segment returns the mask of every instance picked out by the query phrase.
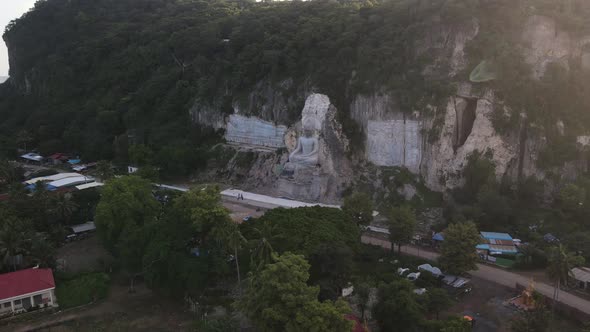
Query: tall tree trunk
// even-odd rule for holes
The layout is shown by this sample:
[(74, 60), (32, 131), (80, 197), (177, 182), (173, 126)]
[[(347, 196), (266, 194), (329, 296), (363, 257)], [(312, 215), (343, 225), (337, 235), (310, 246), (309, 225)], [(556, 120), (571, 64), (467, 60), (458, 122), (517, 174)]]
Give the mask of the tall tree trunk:
[(135, 293), (134, 283), (135, 277), (135, 276), (133, 273), (130, 277), (130, 282), (129, 293)]
[(560, 286), (560, 278), (559, 276), (555, 284), (554, 285), (554, 292), (553, 297), (552, 310), (550, 326), (550, 331), (553, 331), (554, 321), (556, 304), (558, 297)]
[(401, 256), (401, 246), (402, 246), (401, 242), (399, 243), (398, 244), (398, 252)]
[(239, 265), (238, 254), (237, 245), (234, 249), (236, 265), (238, 281), (238, 286), (239, 294), (241, 297), (241, 278)]

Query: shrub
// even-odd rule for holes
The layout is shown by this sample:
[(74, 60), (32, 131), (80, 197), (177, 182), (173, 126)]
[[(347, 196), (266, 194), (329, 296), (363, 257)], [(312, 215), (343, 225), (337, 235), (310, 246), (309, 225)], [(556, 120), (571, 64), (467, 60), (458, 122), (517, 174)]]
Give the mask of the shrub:
[(108, 275), (104, 273), (88, 273), (86, 274), (80, 274), (72, 276), (64, 275), (58, 276), (58, 284), (56, 291), (57, 300), (61, 308), (69, 308), (82, 305), (105, 298), (107, 296), (109, 289), (110, 279)]

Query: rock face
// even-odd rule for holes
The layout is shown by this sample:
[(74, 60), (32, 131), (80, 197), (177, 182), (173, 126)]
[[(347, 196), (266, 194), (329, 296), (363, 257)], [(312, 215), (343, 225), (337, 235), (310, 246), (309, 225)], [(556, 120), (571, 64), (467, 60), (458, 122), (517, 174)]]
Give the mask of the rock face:
[(229, 116), (226, 128), (225, 139), (229, 142), (237, 143), (246, 145), (259, 146), (274, 148), (278, 148), (285, 147), (284, 137), (288, 127), (281, 125), (274, 125), (274, 124), (255, 117), (247, 117), (237, 114), (233, 114)]
[(368, 160), (378, 166), (403, 166), (416, 173), (419, 171), (420, 165), (422, 158), (422, 136), (421, 132), (422, 124), (418, 120), (398, 120), (378, 121), (370, 120), (367, 125), (366, 155)]
[[(226, 139), (243, 147), (252, 146), (286, 147), (289, 152), (294, 149), (304, 124), (313, 128), (320, 145), (320, 168), (291, 182), (279, 178), (280, 171), (286, 160), (287, 152), (275, 160), (272, 181), (264, 180), (263, 191), (309, 201), (338, 202), (343, 189), (361, 175), (367, 162), (380, 167), (403, 167), (423, 178), (425, 185), (432, 190), (443, 191), (463, 185), (462, 170), (466, 165), (469, 155), (477, 151), (490, 156), (495, 165), (497, 178), (506, 177), (513, 180), (530, 176), (544, 179), (545, 173), (537, 167), (537, 159), (546, 143), (545, 137), (538, 133), (528, 132), (524, 116), (511, 132), (499, 134), (493, 127), (492, 118), (498, 109), (511, 112), (493, 91), (466, 81), (468, 77), (460, 78), (468, 63), (464, 52), (466, 44), (479, 34), (479, 24), (475, 20), (462, 26), (440, 27), (434, 24), (431, 33), (414, 42), (417, 54), (432, 54), (434, 60), (425, 66), (422, 73), (425, 77), (445, 75), (457, 84), (457, 91), (449, 94), (439, 106), (428, 105), (422, 110), (411, 113), (402, 112), (395, 97), (383, 89), (370, 93), (348, 95), (348, 116), (357, 123), (364, 140), (363, 153), (353, 161), (349, 155), (349, 143), (338, 120), (338, 110), (331, 104), (329, 96), (309, 92), (315, 90), (307, 85), (294, 89), (290, 80), (281, 81), (279, 90), (271, 91), (267, 83), (259, 83), (249, 95), (247, 104), (233, 105), (233, 113), (224, 119), (210, 115), (219, 113), (205, 107), (195, 108), (193, 114), (196, 121), (226, 129)], [(533, 77), (540, 78), (550, 63), (557, 63), (568, 69), (572, 59), (579, 60), (583, 68), (590, 69), (590, 38), (578, 38), (560, 30), (553, 19), (533, 15), (523, 24), (521, 48), (526, 62), (533, 67)], [(563, 167), (562, 176), (573, 177), (584, 165), (571, 163)], [(577, 140), (580, 150), (590, 145), (588, 136), (580, 136)], [(304, 98), (305, 104), (302, 111), (292, 110)], [(399, 195), (411, 197), (414, 193), (407, 190)], [(289, 88), (296, 93), (289, 97), (284, 88)]]
[(538, 78), (543, 75), (548, 64), (553, 63), (557, 63), (568, 69), (568, 60), (570, 56), (581, 56), (583, 45), (588, 43), (588, 41), (574, 39), (566, 32), (559, 29), (554, 19), (547, 17), (535, 15), (530, 18), (525, 25), (522, 38), (527, 48), (525, 55), (525, 59), (529, 64), (533, 66), (534, 75)]
[[(493, 95), (488, 93), (485, 98), (476, 100), (475, 116), (469, 132), (461, 132), (461, 128), (470, 127), (462, 122), (463, 114), (470, 102), (460, 97), (452, 97), (447, 104), (444, 114), (444, 120), (439, 136), (433, 144), (427, 146), (425, 150), (425, 157), (421, 171), (427, 186), (434, 190), (443, 191), (447, 188), (457, 187), (462, 184), (461, 172), (465, 165), (469, 155), (475, 151), (484, 152), (491, 151), (492, 159), (496, 166), (496, 171), (498, 179), (505, 174), (510, 164), (514, 162), (518, 152), (517, 147), (509, 144), (495, 131), (490, 120), (493, 102)], [(465, 136), (465, 141), (460, 144), (457, 139)]]

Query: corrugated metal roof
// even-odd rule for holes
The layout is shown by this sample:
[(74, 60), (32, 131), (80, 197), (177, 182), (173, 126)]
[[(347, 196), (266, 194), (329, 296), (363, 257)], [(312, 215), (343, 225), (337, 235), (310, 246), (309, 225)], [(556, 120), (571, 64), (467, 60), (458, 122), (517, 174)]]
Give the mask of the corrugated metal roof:
[(575, 280), (586, 282), (590, 282), (590, 268), (584, 267), (580, 267), (582, 268), (575, 268), (571, 270)]
[(28, 154), (21, 155), (21, 158), (33, 161), (37, 161), (38, 162), (43, 160), (43, 158), (41, 155), (34, 153), (26, 153)]
[(92, 182), (85, 184), (76, 186), (76, 189), (81, 190), (97, 187), (102, 186), (104, 186), (104, 183), (96, 182)]
[(507, 240), (491, 239), (487, 239), (490, 244), (495, 245), (505, 245), (510, 246), (514, 244), (515, 243), (511, 240)]
[(517, 253), (517, 250), (514, 245), (510, 246), (502, 245), (489, 245), (489, 250), (494, 252), (509, 253)]
[(44, 177), (39, 177), (31, 179), (27, 181), (24, 182), (27, 184), (33, 184), (40, 181), (55, 181), (70, 177), (82, 176), (81, 174), (77, 173), (61, 173), (53, 175)]
[(486, 232), (480, 232), (481, 236), (489, 240), (489, 239), (506, 240), (512, 241), (512, 237), (508, 234), (506, 233)]
[(82, 224), (73, 226), (71, 227), (75, 234), (76, 233), (80, 233), (89, 231), (97, 229), (94, 223), (95, 222), (89, 222)]
[(70, 177), (54, 181), (48, 184), (57, 188), (69, 186), (72, 186), (81, 184), (91, 182), (94, 180), (92, 177), (82, 176), (77, 176), (73, 177)]

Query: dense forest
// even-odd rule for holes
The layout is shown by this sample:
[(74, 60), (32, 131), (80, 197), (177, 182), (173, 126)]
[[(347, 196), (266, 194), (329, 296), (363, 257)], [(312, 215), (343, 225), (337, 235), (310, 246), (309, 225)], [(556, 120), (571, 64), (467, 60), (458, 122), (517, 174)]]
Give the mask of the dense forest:
[[(573, 135), (590, 127), (590, 120), (580, 111), (588, 107), (588, 84), (578, 84), (587, 78), (578, 71), (550, 70), (545, 80), (534, 82), (527, 77), (527, 69), (514, 46), (513, 28), (528, 14), (545, 14), (556, 18), (562, 27), (579, 34), (587, 27), (590, 8), (585, 1), (524, 0), (520, 1), (402, 0), (351, 2), (320, 1), (277, 3), (254, 3), (246, 1), (88, 0), (45, 0), (36, 2), (35, 8), (9, 25), (3, 36), (10, 50), (11, 80), (0, 88), (1, 144), (4, 154), (14, 155), (14, 148), (29, 140), (42, 153), (61, 151), (75, 152), (87, 159), (109, 159), (127, 162), (129, 146), (141, 144), (150, 148), (155, 163), (162, 168), (174, 163), (176, 173), (186, 173), (202, 166), (208, 157), (206, 148), (216, 140), (212, 132), (191, 123), (189, 110), (194, 103), (214, 105), (220, 112), (232, 113), (232, 103), (238, 103), (260, 80), (267, 80), (279, 90), (284, 79), (292, 80), (291, 89), (306, 85), (330, 96), (337, 108), (347, 133), (354, 138), (356, 127), (346, 114), (353, 93), (386, 91), (397, 97), (402, 111), (427, 112), (426, 104), (437, 105), (456, 89), (455, 83), (469, 77), (468, 72), (449, 77), (446, 62), (432, 60), (432, 54), (416, 56), (416, 42), (429, 35), (431, 29), (446, 25), (458, 29), (475, 18), (481, 23), (480, 34), (468, 47), (470, 70), (483, 59), (492, 59), (502, 78), (489, 83), (516, 110), (511, 114), (498, 114), (495, 124), (498, 128), (512, 126), (521, 109), (530, 114), (530, 122), (542, 125), (562, 119)], [(552, 147), (567, 159), (568, 138), (559, 138)], [(423, 71), (425, 65), (435, 62), (427, 77)], [(294, 119), (300, 107), (288, 111)]]

